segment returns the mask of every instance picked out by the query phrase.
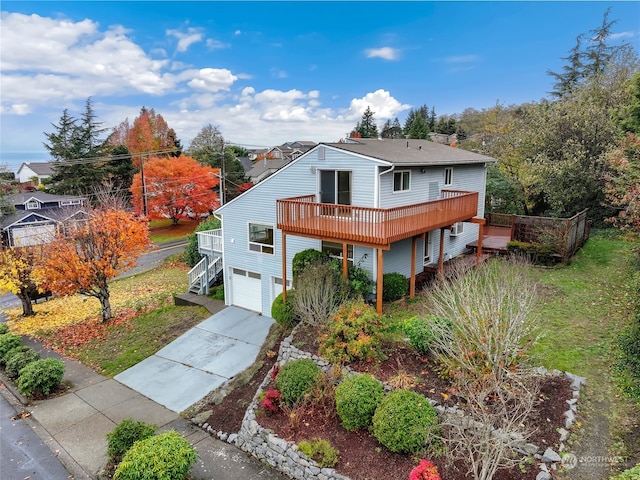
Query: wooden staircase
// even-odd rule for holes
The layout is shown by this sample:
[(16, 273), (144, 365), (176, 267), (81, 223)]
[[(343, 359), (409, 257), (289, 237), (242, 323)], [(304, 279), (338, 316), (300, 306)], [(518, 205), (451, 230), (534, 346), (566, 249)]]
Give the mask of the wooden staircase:
[(199, 263), (188, 272), (189, 284), (189, 292), (201, 295), (206, 295), (209, 293), (209, 289), (222, 275), (223, 266), (222, 257), (220, 256), (208, 254), (203, 257)]

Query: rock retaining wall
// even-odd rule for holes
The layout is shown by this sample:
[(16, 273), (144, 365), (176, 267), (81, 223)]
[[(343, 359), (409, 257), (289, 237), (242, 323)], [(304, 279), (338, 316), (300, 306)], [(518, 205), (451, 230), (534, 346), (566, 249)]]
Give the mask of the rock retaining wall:
[[(270, 375), (267, 375), (259, 387), (245, 414), (240, 431), (236, 434), (215, 431), (207, 423), (201, 424), (195, 419), (193, 420), (209, 433), (240, 448), (292, 478), (303, 480), (348, 480), (350, 479), (329, 468), (321, 468), (299, 450), (297, 444), (283, 440), (271, 431), (260, 426), (256, 419), (255, 412), (259, 408), (261, 395), (270, 381)], [(551, 478), (550, 471), (556, 470), (562, 462), (561, 456), (550, 448), (543, 450), (537, 445), (522, 438), (514, 438), (514, 449), (523, 455), (531, 455), (540, 462), (540, 471), (535, 480), (547, 480)], [(281, 342), (277, 363), (279, 367), (298, 359), (311, 359), (327, 374), (333, 366), (322, 358), (299, 349), (291, 344), (295, 331)], [(557, 370), (548, 370), (540, 366), (536, 372), (542, 376), (566, 376), (571, 382), (572, 398), (567, 400), (568, 408), (565, 414), (565, 428), (570, 428), (575, 419), (580, 390), (586, 379), (570, 373)], [(465, 417), (464, 411), (456, 407), (445, 407), (433, 399), (429, 399), (441, 418), (449, 422), (473, 423)], [(559, 451), (562, 452), (569, 433), (566, 429), (559, 429)], [(345, 374), (352, 374), (347, 367)], [(385, 390), (391, 390), (386, 385)]]

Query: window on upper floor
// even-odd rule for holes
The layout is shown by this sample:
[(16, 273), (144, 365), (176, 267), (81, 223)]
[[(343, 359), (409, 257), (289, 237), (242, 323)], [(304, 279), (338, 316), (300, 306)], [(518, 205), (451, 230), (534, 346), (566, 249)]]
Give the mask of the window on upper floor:
[(40, 203), (38, 200), (32, 199), (28, 201), (26, 207), (29, 210), (35, 210), (40, 208)]
[(394, 187), (393, 191), (396, 192), (410, 191), (410, 171), (398, 171), (394, 173)]
[(451, 167), (446, 167), (444, 173), (444, 184), (445, 186), (449, 186), (453, 184), (453, 168)]
[(274, 254), (274, 230), (273, 226), (264, 224), (250, 223), (249, 226), (249, 250), (252, 251), (269, 254)]

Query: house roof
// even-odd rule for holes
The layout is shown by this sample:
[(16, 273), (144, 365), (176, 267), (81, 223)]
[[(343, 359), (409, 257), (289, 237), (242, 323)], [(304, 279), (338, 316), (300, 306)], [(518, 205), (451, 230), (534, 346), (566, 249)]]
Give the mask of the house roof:
[(461, 149), (440, 144), (426, 140), (412, 139), (351, 139), (347, 142), (341, 143), (321, 143), (324, 145), (388, 162), (393, 165), (402, 167), (463, 164), (484, 163), (492, 163), (498, 160), (484, 155)]
[(27, 167), (37, 174), (42, 176), (49, 175), (53, 175), (54, 171), (52, 163), (46, 162), (28, 162), (23, 164), (18, 168), (18, 173), (25, 167)]
[(34, 222), (23, 222), (30, 217), (38, 217), (44, 222), (48, 221), (52, 222), (61, 223), (80, 213), (86, 213), (83, 207), (76, 206), (74, 207), (67, 207), (61, 208), (55, 207), (36, 210), (22, 210), (1, 219), (0, 228), (4, 230), (22, 223), (27, 224)]
[(30, 192), (25, 192), (8, 195), (6, 198), (8, 203), (12, 205), (23, 205), (31, 199), (36, 199), (42, 203), (55, 202), (74, 200), (85, 200), (84, 197), (68, 195), (56, 195), (40, 191), (32, 191)]
[(247, 173), (248, 176), (253, 179), (258, 179), (268, 172), (272, 172), (277, 170), (281, 168), (292, 161), (291, 159), (286, 158), (282, 159), (265, 159), (255, 162), (253, 166)]

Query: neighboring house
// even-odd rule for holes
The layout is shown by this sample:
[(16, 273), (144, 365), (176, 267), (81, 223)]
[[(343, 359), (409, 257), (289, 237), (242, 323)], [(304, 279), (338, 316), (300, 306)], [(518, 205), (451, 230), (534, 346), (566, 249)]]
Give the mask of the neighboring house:
[(289, 159), (270, 159), (264, 158), (261, 160), (256, 161), (250, 169), (246, 173), (247, 176), (252, 183), (256, 184), (264, 180), (271, 175), (287, 164), (292, 161)]
[(215, 212), (222, 220), (222, 229), (198, 233), (199, 249), (205, 256), (201, 265), (190, 273), (190, 282), (196, 286), (195, 291), (207, 292), (208, 279), (224, 275), (226, 304), (239, 306), (270, 316), (272, 302), (285, 286), (291, 289), (292, 259), (297, 252), (310, 248), (325, 251), (342, 260), (344, 272), (352, 262), (369, 271), (376, 284), (376, 305), (379, 312), (382, 308), (382, 274), (397, 271), (410, 279), (410, 295), (415, 294), (415, 277), (427, 267), (442, 269), (444, 262), (465, 252), (467, 243), (476, 240), (481, 244), (486, 175), (486, 165), (496, 161), (490, 157), (424, 140), (351, 139), (344, 143), (321, 143)]
[(17, 174), (19, 182), (23, 184), (29, 182), (33, 182), (33, 186), (37, 186), (45, 179), (50, 177), (54, 172), (52, 163), (44, 162), (28, 162), (22, 164), (19, 168)]
[(3, 217), (0, 221), (0, 226), (2, 233), (2, 244), (10, 247), (35, 245), (50, 242), (58, 231), (70, 222), (83, 221), (85, 212), (83, 208), (86, 202), (85, 198), (76, 196), (56, 195), (35, 191), (9, 195), (6, 199), (8, 204), (13, 205), (15, 209), (15, 213)]

